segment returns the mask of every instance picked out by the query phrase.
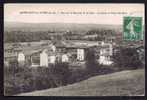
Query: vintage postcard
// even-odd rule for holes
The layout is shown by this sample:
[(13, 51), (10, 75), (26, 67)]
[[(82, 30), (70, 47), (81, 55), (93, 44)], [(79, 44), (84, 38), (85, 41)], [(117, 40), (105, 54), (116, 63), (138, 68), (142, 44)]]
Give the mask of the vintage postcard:
[(4, 76), (4, 95), (7, 96), (144, 96), (145, 94), (145, 21), (145, 17), (144, 4), (140, 3), (133, 4), (129, 3), (130, 4), (113, 3), (109, 4), (105, 3), (101, 4), (97, 3), (90, 3), (84, 4), (80, 3), (70, 4), (71, 3), (61, 4), (54, 3), (52, 4), (39, 3), (37, 4), (33, 3), (29, 4), (25, 3), (8, 3), (4, 5)]

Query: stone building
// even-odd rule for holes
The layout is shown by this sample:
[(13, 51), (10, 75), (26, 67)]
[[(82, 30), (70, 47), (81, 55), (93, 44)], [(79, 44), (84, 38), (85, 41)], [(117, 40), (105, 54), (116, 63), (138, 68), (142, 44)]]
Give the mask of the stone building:
[(106, 43), (102, 42), (101, 45), (99, 56), (99, 63), (105, 65), (110, 65), (114, 62), (111, 60), (111, 58), (113, 54), (113, 49), (112, 44), (108, 43)]

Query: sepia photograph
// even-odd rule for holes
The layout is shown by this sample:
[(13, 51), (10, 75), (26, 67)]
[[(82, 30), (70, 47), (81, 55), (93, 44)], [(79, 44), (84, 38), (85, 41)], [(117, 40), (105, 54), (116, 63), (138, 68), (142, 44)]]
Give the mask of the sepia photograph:
[(4, 88), (4, 96), (145, 96), (145, 10), (144, 12), (145, 5), (141, 3), (132, 4), (110, 3), (112, 4), (102, 3), (104, 4), (96, 3), (88, 3), (84, 4), (80, 3), (73, 4), (69, 3), (64, 4), (52, 3), (6, 3), (4, 6), (4, 36), (3, 40), (4, 44), (4, 78), (3, 82)]

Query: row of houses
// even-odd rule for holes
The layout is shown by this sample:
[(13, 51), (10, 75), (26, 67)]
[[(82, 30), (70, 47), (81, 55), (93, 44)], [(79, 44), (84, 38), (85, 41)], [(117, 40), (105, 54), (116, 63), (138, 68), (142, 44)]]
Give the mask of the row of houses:
[[(50, 64), (54, 64), (58, 62), (68, 63), (81, 62), (85, 62), (86, 56), (87, 53), (90, 48), (94, 48), (96, 52), (96, 55), (99, 56), (98, 62), (101, 64), (109, 65), (113, 63), (111, 60), (111, 57), (113, 53), (113, 47), (111, 43), (105, 43), (101, 41), (102, 42), (92, 42), (88, 43), (81, 41), (76, 41), (72, 42), (66, 41), (59, 41), (57, 42), (51, 42), (46, 45), (42, 46), (32, 47), (30, 47), (26, 49), (25, 47), (21, 49), (20, 48), (14, 52), (12, 53), (14, 54), (10, 53), (5, 52), (4, 55), (4, 59), (5, 57), (4, 63), (8, 63), (10, 59), (15, 58), (19, 63), (20, 64), (27, 64), (33, 67), (39, 66), (43, 66), (47, 67)], [(10, 54), (12, 55), (10, 57), (9, 53)]]

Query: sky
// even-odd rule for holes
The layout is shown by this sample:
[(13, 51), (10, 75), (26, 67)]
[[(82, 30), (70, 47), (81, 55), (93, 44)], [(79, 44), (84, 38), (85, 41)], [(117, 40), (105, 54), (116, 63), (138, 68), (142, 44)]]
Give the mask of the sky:
[(114, 4), (71, 4), (42, 4), (44, 3), (38, 4), (25, 4), (27, 3), (22, 4), (16, 3), (18, 4), (12, 3), (14, 4), (8, 3), (6, 4), (4, 4), (4, 22), (14, 22), (33, 23), (80, 23), (85, 24), (83, 23), (102, 24), (123, 24), (123, 17), (128, 16), (133, 16), (142, 17), (143, 19), (143, 24), (144, 22), (144, 4), (118, 4), (120, 3)]

